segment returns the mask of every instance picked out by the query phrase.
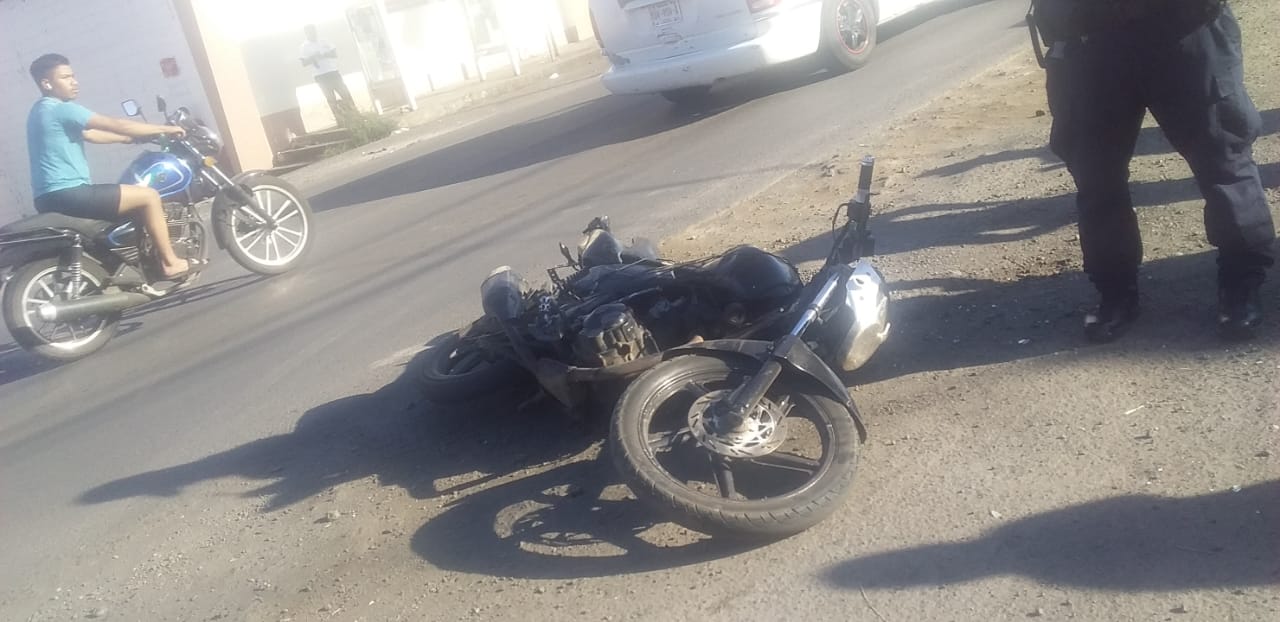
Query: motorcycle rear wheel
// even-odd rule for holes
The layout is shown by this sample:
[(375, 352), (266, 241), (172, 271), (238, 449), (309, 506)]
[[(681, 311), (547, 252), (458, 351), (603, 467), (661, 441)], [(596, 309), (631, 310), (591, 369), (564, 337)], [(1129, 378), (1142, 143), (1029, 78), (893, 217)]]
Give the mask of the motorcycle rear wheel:
[(493, 359), (489, 354), (470, 342), (462, 339), (456, 330), (440, 337), (426, 350), (421, 359), (420, 388), (423, 395), (429, 401), (440, 404), (456, 404), (470, 401), (505, 390), (516, 384), (523, 384), (528, 378), (528, 374), (518, 364), (506, 359)]
[[(772, 405), (794, 402), (778, 433), (788, 436), (772, 453), (755, 458), (729, 458), (706, 447), (690, 430), (689, 413), (699, 397), (736, 388), (759, 367), (706, 355), (684, 355), (656, 366), (634, 382), (621, 399), (613, 415), (609, 444), (615, 465), (636, 496), (653, 504), (672, 521), (711, 536), (755, 540), (781, 539), (810, 528), (837, 510), (852, 484), (856, 468), (858, 437), (852, 416), (843, 405), (823, 395), (809, 393), (783, 375), (764, 397)], [(817, 458), (805, 455), (815, 443), (821, 446)]]
[[(62, 362), (77, 360), (99, 350), (115, 335), (121, 314), (115, 313), (91, 316), (70, 322), (45, 322), (38, 317), (39, 306), (57, 297), (61, 277), (58, 258), (47, 258), (32, 262), (18, 269), (5, 287), (2, 302), (4, 322), (15, 341), (26, 350), (46, 359)], [(82, 262), (83, 284), (79, 295), (92, 295), (100, 293), (109, 278), (106, 270), (86, 256)]]

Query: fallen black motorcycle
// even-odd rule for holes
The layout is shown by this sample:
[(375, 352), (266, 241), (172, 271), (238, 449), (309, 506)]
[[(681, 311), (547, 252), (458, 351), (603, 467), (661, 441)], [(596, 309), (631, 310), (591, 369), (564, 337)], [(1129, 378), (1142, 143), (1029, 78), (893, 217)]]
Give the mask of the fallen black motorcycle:
[[(7, 328), (17, 343), (27, 350), (50, 360), (67, 361), (82, 358), (103, 347), (114, 335), (123, 311), (169, 296), (194, 282), (194, 278), (163, 289), (153, 284), (163, 279), (148, 232), (131, 222), (108, 222), (46, 212), (0, 227), (0, 270), (12, 268), (0, 305)], [(313, 245), (312, 211), (305, 197), (286, 181), (254, 171), (231, 178), (216, 165), (222, 146), (221, 138), (182, 107), (168, 115), (163, 98), (156, 101), (168, 124), (183, 127), (187, 136), (175, 139), (159, 137), (152, 141), (161, 148), (138, 155), (119, 182), (148, 186), (160, 192), (173, 248), (178, 257), (206, 264), (210, 245), (210, 224), (199, 214), (198, 205), (209, 201), (213, 241), (239, 264), (252, 272), (268, 275), (281, 273), (298, 266)], [(137, 103), (130, 99), (122, 105), (130, 116), (140, 115)]]
[(754, 247), (739, 246), (711, 259), (681, 263), (662, 260), (647, 242), (625, 248), (610, 231), (607, 219), (597, 219), (588, 227), (576, 258), (561, 244), (567, 264), (547, 271), (552, 285), (534, 290), (508, 266), (495, 270), (480, 287), (485, 315), (467, 328), (440, 340), (422, 357), (422, 387), (427, 398), (438, 403), (465, 402), (522, 381), (531, 381), (574, 413), (585, 414), (594, 388), (608, 383), (626, 385), (612, 415), (609, 448), (618, 469), (637, 496), (661, 509), (672, 521), (715, 536), (778, 538), (800, 532), (833, 513), (853, 482), (858, 446), (866, 434), (855, 405), (833, 368), (850, 372), (862, 366), (886, 339), (888, 299), (883, 278), (866, 258), (875, 252), (868, 226), (873, 159), (865, 158), (855, 199), (841, 206), (846, 223), (835, 231), (834, 246), (818, 275), (806, 285), (790, 262)]

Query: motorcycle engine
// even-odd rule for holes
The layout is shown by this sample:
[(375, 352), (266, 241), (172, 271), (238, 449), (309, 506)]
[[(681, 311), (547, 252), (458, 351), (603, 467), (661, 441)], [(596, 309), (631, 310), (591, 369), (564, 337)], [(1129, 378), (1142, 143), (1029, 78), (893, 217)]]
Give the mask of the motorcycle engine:
[(609, 304), (600, 307), (587, 316), (574, 342), (574, 353), (577, 364), (592, 367), (607, 367), (626, 363), (659, 351), (656, 342), (646, 329), (640, 325), (628, 307), (623, 304)]
[(165, 210), (171, 242), (176, 255), (184, 259), (202, 259), (204, 252), (205, 231), (203, 225), (198, 218), (191, 218), (187, 213), (186, 207), (178, 204), (165, 204)]

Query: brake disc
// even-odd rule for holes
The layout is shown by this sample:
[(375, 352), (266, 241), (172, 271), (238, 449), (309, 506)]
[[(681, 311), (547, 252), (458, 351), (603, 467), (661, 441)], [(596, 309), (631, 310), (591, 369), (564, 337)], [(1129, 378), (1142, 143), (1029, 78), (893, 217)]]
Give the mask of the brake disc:
[(710, 392), (698, 398), (691, 407), (688, 417), (690, 431), (699, 444), (715, 453), (729, 457), (745, 459), (762, 457), (776, 451), (786, 439), (785, 419), (793, 406), (787, 399), (777, 403), (763, 397), (753, 410), (746, 415), (743, 424), (732, 430), (725, 430), (713, 406), (731, 396), (732, 390), (720, 390)]

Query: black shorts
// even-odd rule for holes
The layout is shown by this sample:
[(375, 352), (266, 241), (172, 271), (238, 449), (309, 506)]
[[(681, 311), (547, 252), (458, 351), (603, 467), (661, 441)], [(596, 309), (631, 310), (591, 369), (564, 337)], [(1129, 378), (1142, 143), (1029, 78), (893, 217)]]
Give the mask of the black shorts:
[(121, 189), (120, 185), (99, 184), (97, 185), (86, 185), (50, 192), (36, 198), (34, 202), (37, 212), (42, 213), (56, 212), (75, 217), (107, 221), (119, 220)]

